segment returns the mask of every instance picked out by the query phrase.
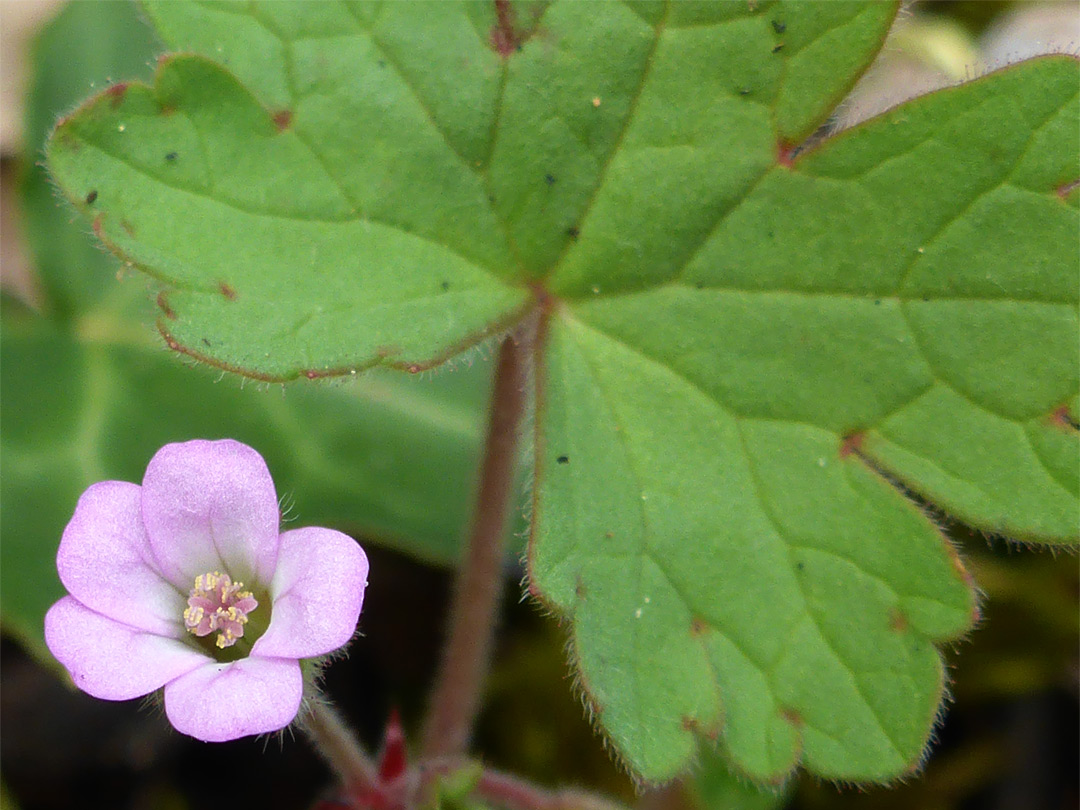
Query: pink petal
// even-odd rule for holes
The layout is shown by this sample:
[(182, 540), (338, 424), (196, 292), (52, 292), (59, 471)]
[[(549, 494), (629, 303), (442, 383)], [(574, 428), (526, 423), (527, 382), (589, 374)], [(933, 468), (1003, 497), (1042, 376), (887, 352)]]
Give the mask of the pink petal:
[(206, 742), (219, 742), (278, 730), (288, 725), (295, 717), (299, 709), (302, 693), (302, 677), (298, 661), (250, 657), (227, 664), (209, 663), (173, 681), (165, 688), (165, 709), (170, 722), (179, 731)]
[(212, 660), (177, 639), (146, 633), (122, 624), (89, 609), (70, 596), (66, 596), (52, 606), (45, 617), (45, 641), (50, 651), (69, 672), (78, 687), (94, 697), (109, 700), (126, 700), (147, 694)]
[(142, 514), (153, 552), (165, 576), (186, 594), (196, 575), (219, 570), (251, 587), (269, 582), (275, 568), (278, 539), (279, 511), (274, 483), (261, 456), (251, 448), (233, 440), (210, 441), (198, 440), (165, 446), (151, 459), (143, 479)]
[(271, 622), (266, 632), (253, 646), (253, 655), (299, 658), (312, 657), (332, 651), (347, 643), (355, 631), (367, 582), (368, 562), (365, 553), (353, 539), (337, 531), (313, 527), (293, 530), (281, 535), (278, 562), (270, 589), (273, 605)]
[(105, 616), (137, 629), (160, 635), (177, 636), (181, 629), (185, 598), (157, 572), (143, 525), (140, 507), (141, 490), (138, 485), (116, 481), (107, 481), (90, 486), (80, 498), (73, 517), (64, 531), (57, 557), (57, 566), (60, 578), (69, 593), (85, 606)]

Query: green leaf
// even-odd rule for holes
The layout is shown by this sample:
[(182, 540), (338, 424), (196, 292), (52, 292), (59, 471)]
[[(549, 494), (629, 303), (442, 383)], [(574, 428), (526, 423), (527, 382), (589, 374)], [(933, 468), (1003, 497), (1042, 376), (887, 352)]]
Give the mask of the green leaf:
[(628, 767), (645, 780), (663, 781), (686, 769), (703, 736), (716, 738), (725, 762), (760, 781), (782, 782), (799, 762), (822, 777), (887, 781), (916, 767), (940, 707), (944, 679), (938, 644), (964, 634), (976, 615), (973, 588), (954, 552), (910, 492), (982, 529), (1050, 543), (1076, 543), (1077, 507), (1077, 66), (1070, 56), (1039, 59), (912, 102), (829, 139), (817, 133), (879, 48), (897, 5), (877, 2), (750, 3), (463, 4), (296, 4), (148, 2), (148, 12), (169, 46), (193, 54), (166, 60), (151, 87), (133, 84), (104, 93), (59, 126), (48, 156), (61, 188), (92, 217), (105, 243), (164, 282), (160, 327), (173, 347), (262, 379), (322, 375), (375, 364), (426, 367), (540, 312), (535, 501), (529, 558), (531, 590), (568, 621), (573, 654), (590, 707)]
[[(287, 98), (281, 98), (281, 63), (274, 70), (238, 51), (237, 61), (259, 77), (248, 89), (223, 67), (198, 57), (180, 56), (160, 61), (154, 85), (117, 85), (59, 124), (47, 154), (64, 191), (94, 218), (94, 230), (109, 247), (175, 288), (160, 299), (163, 329), (171, 345), (202, 359), (264, 379), (325, 376), (381, 364), (411, 370), (429, 367), (505, 328), (521, 314), (527, 292), (505, 285), (516, 265), (474, 162), (488, 147), (491, 111), (476, 119), (471, 105), (450, 105), (447, 126), (464, 133), (464, 143), (442, 130), (425, 102), (388, 62), (393, 46), (376, 46), (364, 15), (337, 5), (310, 6), (297, 15), (290, 5), (269, 4), (248, 20), (244, 9), (225, 5), (213, 11), (236, 37), (254, 27), (291, 42)], [(486, 55), (494, 93), (498, 85), (496, 59), (462, 16), (481, 72)], [(333, 37), (320, 32), (344, 25), (350, 35)], [(170, 14), (167, 5), (148, 7), (157, 16)]]
[[(647, 778), (676, 774), (695, 749), (695, 733), (719, 733), (724, 751), (745, 773), (780, 781), (799, 759), (815, 773), (845, 779), (886, 779), (915, 766), (939, 707), (944, 675), (934, 643), (963, 634), (976, 615), (967, 576), (934, 525), (894, 487), (895, 480), (979, 527), (1046, 542), (1077, 542), (1077, 433), (1058, 412), (1077, 390), (1076, 214), (1054, 192), (1076, 175), (1077, 89), (1075, 59), (1048, 57), (910, 103), (764, 171), (678, 266), (643, 283), (641, 274), (553, 278), (553, 289), (576, 297), (553, 314), (546, 360), (538, 502), (531, 561), (534, 590), (574, 619), (574, 648), (594, 710), (618, 747)], [(609, 227), (633, 235), (623, 217)], [(601, 293), (580, 295), (591, 280)], [(585, 254), (580, 267), (599, 266)]]
[(785, 806), (790, 798), (792, 784), (788, 784), (788, 789), (762, 788), (748, 783), (746, 779), (735, 774), (715, 751), (704, 749), (695, 768), (692, 779), (687, 780), (686, 791), (689, 795), (692, 806), (698, 810), (776, 810)]

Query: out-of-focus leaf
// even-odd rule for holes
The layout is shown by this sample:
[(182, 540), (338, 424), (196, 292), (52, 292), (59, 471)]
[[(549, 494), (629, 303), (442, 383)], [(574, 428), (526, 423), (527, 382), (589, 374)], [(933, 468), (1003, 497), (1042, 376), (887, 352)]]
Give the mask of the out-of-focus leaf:
[(231, 436), (254, 446), (266, 458), (285, 503), (287, 519), (338, 526), (438, 563), (454, 560), (468, 510), (479, 446), (481, 409), (473, 394), (484, 395), (487, 364), (422, 381), (398, 375), (375, 375), (345, 386), (258, 390), (215, 381), (205, 370), (185, 368), (154, 345), (133, 344), (85, 334), (73, 335), (16, 304), (5, 301), (0, 353), (4, 373), (0, 396), (4, 416), (0, 440), (4, 469), (0, 487), (4, 509), (1, 571), (3, 624), (40, 651), (43, 612), (63, 592), (55, 571), (55, 550), (80, 492), (91, 483), (109, 478), (139, 482), (148, 460), (164, 442)]
[(18, 810), (19, 806), (11, 795), (6, 785), (3, 781), (0, 781), (0, 810)]

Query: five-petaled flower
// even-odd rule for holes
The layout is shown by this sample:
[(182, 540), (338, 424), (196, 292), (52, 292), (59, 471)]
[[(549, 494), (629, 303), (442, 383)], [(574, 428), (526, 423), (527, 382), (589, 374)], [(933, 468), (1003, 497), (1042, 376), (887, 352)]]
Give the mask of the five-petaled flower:
[(53, 605), (45, 618), (45, 643), (83, 691), (101, 699), (122, 700), (143, 696), (164, 686), (165, 712), (175, 729), (204, 741), (222, 741), (282, 729), (296, 717), (305, 689), (300, 660), (322, 656), (347, 644), (355, 630), (367, 581), (368, 561), (362, 549), (348, 536), (325, 528), (302, 528), (279, 533), (280, 515), (274, 484), (260, 454), (233, 440), (195, 441), (164, 446), (150, 461), (141, 486), (116, 480), (94, 484), (82, 495), (61, 540), (57, 561), (59, 577), (70, 594)]

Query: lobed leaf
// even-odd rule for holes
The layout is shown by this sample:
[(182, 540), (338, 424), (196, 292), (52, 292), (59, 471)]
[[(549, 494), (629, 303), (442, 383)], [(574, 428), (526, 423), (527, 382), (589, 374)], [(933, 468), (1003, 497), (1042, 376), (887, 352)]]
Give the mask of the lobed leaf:
[[(574, 652), (591, 708), (636, 772), (656, 781), (675, 775), (694, 754), (697, 736), (716, 737), (737, 768), (761, 779), (781, 781), (796, 763), (833, 778), (884, 780), (916, 767), (940, 704), (944, 677), (935, 643), (964, 634), (977, 614), (968, 576), (938, 530), (898, 489), (899, 484), (986, 531), (1074, 545), (1079, 522), (1077, 434), (1064, 409), (1077, 388), (1076, 212), (1056, 192), (1075, 179), (1078, 123), (1075, 59), (1039, 59), (916, 101), (793, 156), (785, 154), (767, 116), (749, 125), (730, 115), (728, 135), (763, 164), (745, 177), (716, 175), (713, 193), (733, 195), (704, 232), (649, 233), (631, 205), (595, 206), (575, 252), (554, 273), (550, 285), (562, 300), (552, 310), (545, 361), (537, 496), (530, 561), (533, 591), (572, 618)], [(652, 172), (627, 173), (627, 187), (652, 188)], [(586, 239), (603, 210), (603, 240)], [(609, 243), (643, 261), (613, 260)], [(652, 131), (679, 117), (675, 104)]]

